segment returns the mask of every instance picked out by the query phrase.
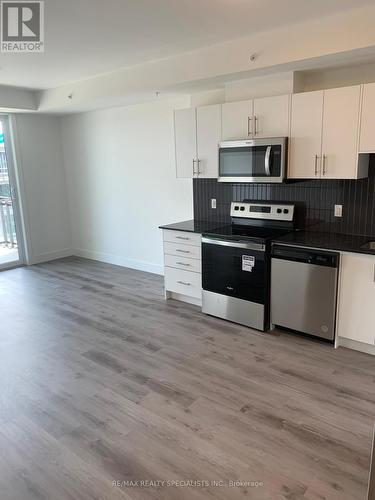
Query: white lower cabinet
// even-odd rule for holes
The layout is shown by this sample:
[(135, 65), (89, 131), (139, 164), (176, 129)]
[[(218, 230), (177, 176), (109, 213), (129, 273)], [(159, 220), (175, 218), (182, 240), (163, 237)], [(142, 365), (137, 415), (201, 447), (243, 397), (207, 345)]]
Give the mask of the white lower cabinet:
[(165, 267), (180, 269), (187, 271), (192, 271), (196, 273), (201, 273), (201, 261), (197, 259), (188, 258), (172, 255), (164, 254), (164, 263)]
[(199, 273), (166, 267), (165, 270), (165, 287), (169, 292), (173, 292), (185, 295), (190, 297), (201, 298), (201, 274)]
[(341, 265), (338, 310), (338, 323), (337, 332), (339, 337), (345, 339), (374, 346), (375, 336), (375, 256), (361, 254), (347, 253), (343, 253), (341, 257)]
[(201, 247), (180, 243), (171, 243), (164, 240), (164, 253), (167, 255), (171, 255), (201, 260)]
[(202, 300), (201, 256), (201, 235), (199, 234), (179, 231), (163, 230), (164, 252), (165, 276), (165, 290), (166, 298), (172, 298), (200, 305)]

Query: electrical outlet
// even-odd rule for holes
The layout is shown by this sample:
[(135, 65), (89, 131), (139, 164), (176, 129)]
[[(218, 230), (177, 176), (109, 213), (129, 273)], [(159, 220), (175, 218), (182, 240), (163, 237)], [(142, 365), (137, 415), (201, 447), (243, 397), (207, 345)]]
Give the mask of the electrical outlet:
[(335, 205), (334, 208), (334, 216), (337, 217), (342, 217), (342, 205)]
[(216, 199), (211, 199), (211, 207), (212, 209), (216, 209), (217, 205), (216, 203)]

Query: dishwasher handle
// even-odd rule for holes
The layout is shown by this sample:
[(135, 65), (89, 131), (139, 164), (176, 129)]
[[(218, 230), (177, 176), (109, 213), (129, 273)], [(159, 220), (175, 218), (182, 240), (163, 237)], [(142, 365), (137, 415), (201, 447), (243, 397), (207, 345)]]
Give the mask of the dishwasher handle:
[(339, 263), (339, 253), (316, 250), (280, 245), (274, 245), (272, 248), (272, 257), (275, 258), (297, 262), (317, 265), (326, 267), (337, 268)]

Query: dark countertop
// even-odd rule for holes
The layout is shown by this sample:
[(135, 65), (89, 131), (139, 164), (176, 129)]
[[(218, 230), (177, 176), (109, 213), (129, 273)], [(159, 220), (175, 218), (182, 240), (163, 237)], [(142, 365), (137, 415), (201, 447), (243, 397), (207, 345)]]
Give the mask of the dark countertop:
[[(375, 255), (375, 249), (371, 249), (361, 248), (363, 244), (373, 240), (375, 241), (375, 237), (349, 235), (345, 234), (297, 230), (283, 236), (277, 237), (272, 240), (273, 243), (281, 243), (296, 246), (324, 249), (329, 250), (350, 252)], [(198, 233), (209, 233), (215, 229), (221, 224), (213, 222), (196, 220), (189, 220), (182, 222), (160, 226), (160, 229), (164, 229), (189, 232)]]
[(340, 251), (359, 253), (375, 255), (375, 250), (361, 248), (361, 246), (369, 241), (375, 240), (375, 237), (373, 238), (366, 236), (359, 236), (335, 233), (331, 233), (308, 231), (295, 231), (274, 239), (272, 243), (278, 243), (289, 244), (295, 246), (300, 246)]
[(219, 224), (207, 221), (193, 220), (184, 221), (172, 224), (159, 226), (160, 229), (174, 230), (179, 231), (198, 233), (205, 233), (217, 228)]

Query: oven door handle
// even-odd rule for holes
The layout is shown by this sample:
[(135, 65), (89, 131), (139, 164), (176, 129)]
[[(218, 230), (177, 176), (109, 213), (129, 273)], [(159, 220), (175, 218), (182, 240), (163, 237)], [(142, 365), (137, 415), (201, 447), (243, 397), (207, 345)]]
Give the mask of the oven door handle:
[(265, 172), (268, 177), (270, 177), (271, 174), (270, 169), (270, 162), (271, 146), (268, 146), (266, 150), (265, 159)]
[(202, 243), (210, 244), (229, 247), (240, 248), (258, 251), (265, 252), (265, 246), (264, 244), (248, 242), (232, 241), (213, 239), (206, 237), (202, 237)]

